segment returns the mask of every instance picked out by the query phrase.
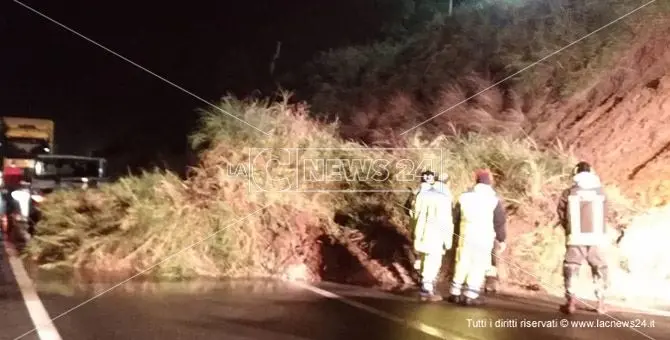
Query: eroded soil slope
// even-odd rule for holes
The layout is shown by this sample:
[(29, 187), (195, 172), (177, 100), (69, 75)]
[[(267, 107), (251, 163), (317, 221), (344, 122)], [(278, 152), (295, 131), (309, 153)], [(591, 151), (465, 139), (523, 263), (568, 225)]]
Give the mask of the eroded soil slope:
[(645, 205), (661, 205), (670, 202), (670, 72), (670, 28), (658, 30), (638, 41), (610, 72), (595, 80), (592, 87), (573, 97), (568, 103), (545, 111), (530, 129), (531, 134), (545, 142), (559, 138), (572, 148), (579, 157), (589, 160), (597, 167), (597, 171), (607, 183), (616, 183), (626, 195)]

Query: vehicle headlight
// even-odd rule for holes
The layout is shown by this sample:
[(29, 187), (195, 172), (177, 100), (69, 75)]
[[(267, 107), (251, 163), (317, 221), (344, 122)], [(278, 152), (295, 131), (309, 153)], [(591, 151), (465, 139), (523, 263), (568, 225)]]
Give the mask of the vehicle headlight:
[(34, 170), (36, 175), (42, 175), (44, 172), (44, 163), (40, 161), (36, 161), (34, 165)]

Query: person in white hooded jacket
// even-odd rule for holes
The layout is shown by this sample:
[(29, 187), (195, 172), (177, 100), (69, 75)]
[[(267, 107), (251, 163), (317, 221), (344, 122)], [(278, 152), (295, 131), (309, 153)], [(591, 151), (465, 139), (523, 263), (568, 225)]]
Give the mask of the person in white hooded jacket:
[(566, 303), (560, 307), (561, 311), (567, 314), (572, 314), (576, 309), (576, 301), (574, 289), (575, 281), (582, 263), (586, 261), (591, 268), (595, 286), (595, 294), (598, 301), (597, 312), (606, 313), (604, 295), (608, 285), (608, 267), (603, 247), (608, 241), (606, 221), (607, 211), (606, 198), (599, 177), (591, 170), (591, 166), (586, 162), (581, 161), (577, 164), (573, 172), (573, 185), (564, 191), (557, 205), (557, 213), (560, 225), (564, 228), (566, 237), (566, 250), (563, 267)]

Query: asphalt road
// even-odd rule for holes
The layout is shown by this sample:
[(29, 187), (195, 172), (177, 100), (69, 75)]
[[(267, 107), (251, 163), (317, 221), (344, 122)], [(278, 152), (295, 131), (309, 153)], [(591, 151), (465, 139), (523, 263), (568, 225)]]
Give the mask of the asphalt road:
[[(5, 255), (0, 246), (0, 339), (14, 339), (19, 334), (14, 334), (23, 330), (29, 330), (35, 327), (30, 318), (29, 313), (12, 271)], [(23, 338), (26, 340), (38, 340), (37, 335), (33, 333)], [(0, 238), (2, 237), (0, 232)]]
[[(614, 320), (646, 322), (646, 326), (634, 329), (623, 327), (597, 327), (584, 324), (561, 327), (562, 315), (557, 312), (557, 301), (508, 297), (490, 298), (486, 307), (469, 308), (451, 305), (446, 302), (428, 304), (418, 302), (413, 295), (397, 295), (356, 287), (328, 284), (315, 287), (282, 282), (254, 280), (205, 281), (185, 283), (152, 283), (131, 281), (110, 290), (119, 281), (91, 284), (76, 284), (52, 275), (32, 276), (41, 301), (62, 340), (102, 339), (246, 339), (292, 340), (309, 339), (357, 340), (362, 339), (440, 339), (468, 340), (565, 339), (584, 340), (597, 338), (618, 339), (670, 339), (670, 318), (618, 312), (613, 312), (611, 317), (581, 311), (567, 320), (574, 321)], [(35, 328), (4, 255), (0, 262), (2, 270), (2, 292), (0, 303), (0, 339), (16, 339)], [(555, 320), (555, 325), (531, 325), (531, 321), (548, 321)], [(33, 331), (20, 339), (40, 339)]]

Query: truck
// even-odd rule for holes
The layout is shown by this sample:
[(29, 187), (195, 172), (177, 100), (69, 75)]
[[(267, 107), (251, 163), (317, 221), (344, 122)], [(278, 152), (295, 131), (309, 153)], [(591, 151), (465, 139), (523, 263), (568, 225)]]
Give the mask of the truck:
[(9, 237), (20, 250), (31, 239), (34, 234), (36, 226), (42, 216), (40, 205), (52, 192), (62, 190), (79, 190), (96, 189), (102, 184), (109, 182), (106, 169), (108, 163), (104, 158), (73, 155), (43, 154), (35, 156), (34, 168), (26, 169), (20, 186), (11, 192), (7, 207), (7, 216), (5, 216), (4, 229)]
[(2, 158), (2, 165), (3, 169), (10, 167), (17, 167), (22, 169), (33, 168), (36, 156), (42, 154), (52, 154), (54, 150), (54, 122), (48, 119), (16, 117), (2, 117), (1, 120), (0, 155)]

